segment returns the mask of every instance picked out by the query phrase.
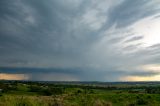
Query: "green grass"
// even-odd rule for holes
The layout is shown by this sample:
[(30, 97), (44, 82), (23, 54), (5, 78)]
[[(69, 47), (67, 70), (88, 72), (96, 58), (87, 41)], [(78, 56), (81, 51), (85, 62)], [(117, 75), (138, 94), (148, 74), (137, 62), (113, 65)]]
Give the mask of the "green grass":
[(41, 96), (31, 95), (7, 94), (3, 94), (0, 98), (0, 106), (50, 106), (56, 104), (60, 104), (64, 106), (93, 106), (97, 104), (98, 104), (101, 106), (108, 104), (114, 106), (129, 106), (133, 104), (135, 104), (135, 106), (159, 106), (160, 102), (160, 95), (158, 94), (133, 94), (125, 93), (117, 94), (113, 92), (106, 92), (102, 91), (101, 93), (99, 90), (97, 94), (97, 92), (93, 94), (83, 94), (85, 93), (77, 94), (65, 94), (57, 96)]
[[(66, 87), (62, 93), (58, 93), (58, 90), (62, 91), (61, 90), (62, 86), (46, 85), (39, 85), (34, 84), (34, 86), (30, 87), (32, 85), (20, 83), (13, 85), (9, 85), (10, 88), (0, 85), (6, 89), (6, 91), (0, 93), (0, 106), (160, 106), (160, 94), (157, 93), (153, 94), (146, 93), (144, 89), (114, 89), (112, 90), (108, 89), (104, 89), (94, 88), (94, 89), (87, 87)], [(51, 96), (45, 96), (44, 90), (47, 90), (51, 92)], [(138, 91), (138, 93), (132, 92), (128, 92), (131, 91)]]

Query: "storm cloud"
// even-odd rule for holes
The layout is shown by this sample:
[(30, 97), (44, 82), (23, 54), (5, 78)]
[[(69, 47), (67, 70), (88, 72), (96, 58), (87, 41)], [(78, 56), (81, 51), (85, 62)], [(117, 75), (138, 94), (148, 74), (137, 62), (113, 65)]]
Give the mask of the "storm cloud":
[[(160, 25), (160, 18), (159, 20), (160, 10), (160, 0), (153, 0), (151, 1), (145, 0), (81, 0), (10, 0), (0, 0), (0, 68), (0, 72), (10, 74), (26, 74), (29, 81), (30, 80), (61, 80), (98, 81), (122, 81), (124, 77), (133, 76), (143, 77), (159, 75), (160, 70), (156, 70), (153, 68), (160, 69), (160, 45), (159, 47), (160, 39), (160, 32), (158, 28)], [(153, 67), (147, 69), (148, 66)]]

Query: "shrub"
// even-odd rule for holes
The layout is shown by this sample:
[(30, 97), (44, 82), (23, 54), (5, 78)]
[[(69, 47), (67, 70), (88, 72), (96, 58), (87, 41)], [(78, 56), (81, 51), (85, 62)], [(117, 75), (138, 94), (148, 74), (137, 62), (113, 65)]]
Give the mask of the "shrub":
[(139, 98), (139, 100), (138, 98), (136, 102), (137, 104), (138, 105), (147, 105), (148, 102), (143, 98)]

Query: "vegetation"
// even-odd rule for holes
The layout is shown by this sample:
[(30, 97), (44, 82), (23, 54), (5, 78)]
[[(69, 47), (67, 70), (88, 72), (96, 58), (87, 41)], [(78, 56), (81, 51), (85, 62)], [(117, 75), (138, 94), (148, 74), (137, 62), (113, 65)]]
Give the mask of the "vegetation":
[(160, 87), (159, 83), (154, 84), (146, 83), (136, 84), (138, 83), (106, 83), (92, 82), (94, 83), (86, 82), (85, 83), (79, 82), (67, 82), (69, 83), (63, 82), (36, 82), (16, 81), (0, 81), (0, 106), (159, 106), (160, 102)]

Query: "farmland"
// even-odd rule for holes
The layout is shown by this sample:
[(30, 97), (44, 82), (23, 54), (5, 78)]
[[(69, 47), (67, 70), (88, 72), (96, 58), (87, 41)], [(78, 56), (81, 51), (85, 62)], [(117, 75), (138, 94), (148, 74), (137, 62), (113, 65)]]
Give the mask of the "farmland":
[(158, 82), (104, 82), (40, 82), (20, 81), (0, 81), (0, 106), (159, 106), (160, 102), (160, 83)]

